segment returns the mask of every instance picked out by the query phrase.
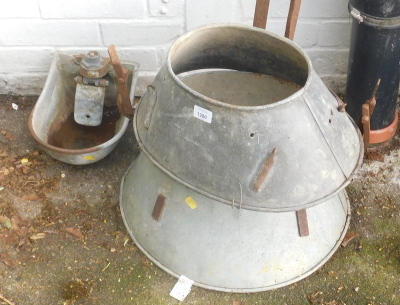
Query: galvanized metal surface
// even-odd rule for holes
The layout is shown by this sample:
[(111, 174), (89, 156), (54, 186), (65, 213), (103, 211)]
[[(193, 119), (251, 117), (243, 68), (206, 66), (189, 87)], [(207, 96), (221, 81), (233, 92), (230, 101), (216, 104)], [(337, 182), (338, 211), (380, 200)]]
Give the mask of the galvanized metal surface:
[(76, 83), (76, 91), (74, 103), (74, 118), (77, 123), (88, 126), (96, 126), (100, 125), (102, 120), (103, 114), (103, 109), (105, 94), (105, 87), (100, 87), (92, 86)]
[[(350, 211), (348, 199), (344, 190), (324, 202), (307, 210), (309, 236), (299, 237), (296, 212), (274, 213), (256, 212), (221, 204), (184, 186), (163, 172), (148, 159), (143, 151), (127, 172), (121, 184), (120, 201), (122, 217), (129, 233), (136, 244), (155, 264), (173, 276), (178, 277), (182, 274), (195, 281), (195, 285), (210, 289), (231, 292), (255, 292), (278, 288), (295, 282), (309, 275), (315, 271), (331, 257), (340, 244), (348, 228)], [(158, 206), (162, 200), (162, 213), (154, 212)]]
[[(134, 121), (135, 133), (140, 146), (153, 163), (177, 181), (208, 197), (230, 205), (234, 204), (246, 209), (276, 212), (300, 210), (324, 202), (346, 186), (361, 163), (363, 152), (361, 134), (347, 114), (338, 110), (339, 104), (314, 71), (308, 58), (300, 48), (289, 40), (255, 28), (232, 25), (217, 25), (200, 28), (181, 37), (171, 48), (167, 60), (151, 86), (138, 105)], [(272, 168), (260, 191), (254, 191), (252, 186), (267, 157), (276, 147), (277, 151)]]
[[(105, 94), (105, 105), (102, 124), (96, 127), (84, 126), (75, 123), (73, 118), (74, 110), (75, 84), (74, 78), (79, 75), (79, 66), (72, 57), (58, 53), (53, 60), (44, 88), (30, 115), (28, 124), (31, 134), (49, 155), (56, 159), (70, 164), (81, 165), (97, 162), (109, 154), (115, 147), (128, 126), (129, 119), (120, 115), (116, 106), (117, 86), (115, 76), (112, 71), (104, 77), (110, 82)], [(134, 89), (137, 75), (131, 72), (136, 70), (139, 64), (131, 62), (123, 62), (123, 66), (131, 71), (129, 82), (130, 97), (134, 99)]]

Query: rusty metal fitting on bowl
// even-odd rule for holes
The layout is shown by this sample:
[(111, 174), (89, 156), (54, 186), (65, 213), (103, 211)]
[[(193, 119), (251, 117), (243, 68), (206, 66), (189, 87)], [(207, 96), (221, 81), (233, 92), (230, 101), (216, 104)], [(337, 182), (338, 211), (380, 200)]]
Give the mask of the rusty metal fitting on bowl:
[(109, 58), (105, 57), (101, 57), (97, 51), (90, 51), (83, 56), (80, 62), (80, 74), (88, 78), (100, 78), (104, 76), (109, 72), (110, 68), (110, 62)]

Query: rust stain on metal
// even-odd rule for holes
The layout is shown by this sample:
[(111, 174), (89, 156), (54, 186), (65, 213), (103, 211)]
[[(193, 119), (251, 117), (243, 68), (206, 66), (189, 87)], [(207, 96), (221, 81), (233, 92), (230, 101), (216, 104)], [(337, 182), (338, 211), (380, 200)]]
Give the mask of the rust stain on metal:
[(73, 116), (73, 112), (71, 112), (66, 116), (60, 116), (60, 120), (55, 120), (49, 127), (47, 143), (55, 147), (72, 150), (80, 150), (97, 146), (111, 139), (115, 134), (116, 123), (120, 117), (120, 114), (116, 106), (111, 107), (104, 107), (103, 114), (103, 118), (101, 124), (97, 126), (87, 126), (76, 123)]
[(277, 81), (281, 84), (288, 84), (293, 86), (299, 89), (302, 87), (302, 86), (298, 84), (291, 81), (287, 80), (277, 77), (272, 77), (273, 79)]
[(261, 168), (258, 173), (256, 178), (253, 184), (253, 190), (257, 192), (261, 190), (268, 175), (273, 166), (277, 149), (278, 148), (274, 148), (270, 155), (266, 158)]
[[(28, 123), (28, 127), (33, 137), (39, 144), (48, 149), (62, 154), (67, 154), (74, 155), (85, 154), (95, 152), (101, 149), (98, 145), (105, 141), (100, 139), (100, 142), (96, 142), (96, 139), (90, 138), (90, 143), (86, 142), (87, 146), (83, 145), (81, 141), (78, 146), (69, 140), (64, 138), (60, 139), (56, 139), (56, 141), (62, 140), (65, 143), (71, 143), (67, 145), (55, 146), (53, 141), (48, 142), (40, 138), (36, 133), (33, 126), (33, 110), (29, 116)], [(76, 125), (78, 125), (73, 118), (73, 113), (71, 112), (66, 116), (61, 116), (56, 117), (54, 125), (50, 126), (49, 131), (48, 137), (53, 138), (55, 137), (54, 133), (59, 132), (62, 128), (64, 120), (74, 121)], [(108, 129), (114, 132), (115, 126), (116, 121), (108, 125)], [(99, 134), (99, 126), (92, 127), (87, 125), (86, 128), (91, 128), (98, 131), (93, 132), (97, 135)], [(68, 133), (68, 131), (64, 130), (60, 132), (63, 137), (62, 133)], [(79, 136), (80, 132), (75, 133), (71, 135)], [(71, 148), (73, 147), (80, 147), (78, 148)], [(71, 133), (71, 129), (69, 132)]]
[[(75, 59), (80, 65), (80, 74), (88, 78), (100, 78), (107, 74), (109, 72), (110, 66), (110, 59), (105, 57), (101, 57), (101, 65), (97, 68), (95, 69), (91, 67), (85, 65), (85, 63), (83, 59), (84, 56), (78, 55), (74, 57), (76, 58)], [(98, 55), (97, 51), (92, 51), (88, 53), (93, 56)]]
[(268, 12), (269, 8), (270, 0), (257, 0), (255, 10), (253, 24), (254, 27), (256, 27), (265, 29), (266, 27)]
[(347, 105), (348, 104), (343, 102), (337, 107), (339, 108), (337, 108), (339, 112), (345, 112), (346, 111), (345, 108)]
[(156, 221), (160, 221), (162, 217), (166, 204), (166, 198), (164, 195), (160, 194), (159, 194), (157, 198), (153, 209), (152, 216)]
[(299, 234), (301, 237), (308, 236), (309, 234), (309, 229), (308, 224), (307, 213), (305, 209), (297, 211), (296, 210), (296, 215), (298, 224)]
[(130, 99), (127, 86), (127, 82), (129, 71), (123, 68), (122, 66), (114, 45), (109, 45), (108, 51), (117, 79), (119, 85), (118, 88), (117, 105), (123, 115), (132, 120), (134, 112)]
[(290, 39), (293, 40), (297, 23), (300, 8), (301, 4), (301, 0), (291, 0), (288, 16), (287, 20), (285, 33), (285, 37)]
[(347, 105), (347, 103), (344, 103), (340, 97), (328, 86), (327, 87), (328, 89), (331, 93), (336, 99), (338, 103), (338, 108), (336, 109), (340, 112), (345, 112), (345, 108)]

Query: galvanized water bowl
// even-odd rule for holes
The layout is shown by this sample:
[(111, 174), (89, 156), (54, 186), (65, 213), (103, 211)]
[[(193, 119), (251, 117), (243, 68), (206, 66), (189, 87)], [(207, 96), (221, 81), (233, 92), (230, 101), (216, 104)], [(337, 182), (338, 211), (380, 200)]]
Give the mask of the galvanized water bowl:
[[(115, 148), (128, 126), (129, 119), (121, 115), (116, 105), (117, 95), (117, 80), (111, 71), (106, 77), (109, 82), (106, 92), (102, 123), (98, 126), (84, 126), (74, 122), (74, 102), (76, 85), (74, 78), (79, 75), (79, 65), (72, 56), (57, 53), (54, 58), (43, 90), (30, 115), (28, 123), (29, 129), (34, 138), (51, 157), (70, 164), (81, 165), (97, 162), (105, 157)], [(123, 62), (123, 66), (131, 72), (128, 85), (130, 92), (130, 97), (133, 101), (138, 64), (133, 62)]]
[(292, 41), (253, 27), (230, 25), (215, 25), (200, 28), (186, 34), (177, 40), (171, 48), (166, 62), (139, 103), (134, 120), (135, 133), (139, 144), (150, 160), (168, 175), (188, 187), (214, 200), (246, 209), (270, 212), (292, 211), (311, 207), (325, 201), (342, 190), (349, 182), (362, 161), (363, 150), (360, 132), (348, 115), (338, 109), (340, 105), (315, 72), (306, 54)]
[[(176, 277), (183, 275), (195, 281), (195, 285), (209, 289), (230, 292), (255, 292), (273, 289), (291, 284), (304, 278), (319, 268), (334, 254), (344, 237), (350, 221), (350, 210), (349, 201), (344, 190), (319, 205), (307, 209), (308, 223), (310, 230), (310, 236), (299, 237), (296, 212), (266, 213), (231, 207), (198, 193), (176, 181), (151, 162), (143, 151), (128, 170), (121, 184), (120, 199), (121, 213), (127, 230), (139, 249), (163, 270)], [(165, 206), (154, 216), (159, 195), (165, 197)]]

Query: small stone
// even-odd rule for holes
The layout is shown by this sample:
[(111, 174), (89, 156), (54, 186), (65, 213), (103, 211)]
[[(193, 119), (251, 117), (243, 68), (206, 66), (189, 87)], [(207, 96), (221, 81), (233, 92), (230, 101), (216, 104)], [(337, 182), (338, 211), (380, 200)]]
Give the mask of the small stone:
[(356, 293), (357, 292), (359, 291), (359, 287), (357, 287), (354, 289)]
[(12, 226), (10, 219), (7, 218), (2, 225), (7, 229), (10, 229)]

